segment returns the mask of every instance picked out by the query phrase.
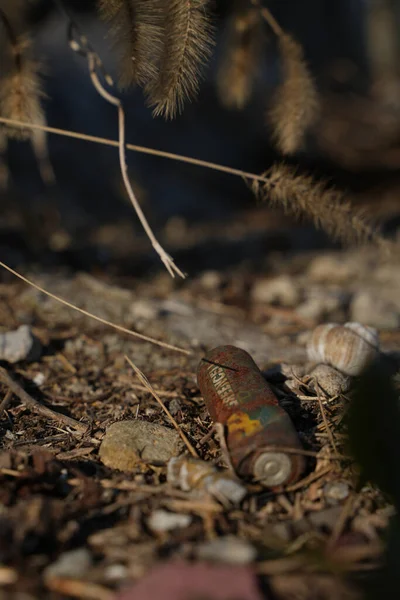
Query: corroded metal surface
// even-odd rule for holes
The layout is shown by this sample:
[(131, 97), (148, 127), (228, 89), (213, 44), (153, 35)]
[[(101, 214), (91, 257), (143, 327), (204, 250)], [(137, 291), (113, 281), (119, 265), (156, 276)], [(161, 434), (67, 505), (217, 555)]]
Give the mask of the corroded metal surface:
[(300, 442), (290, 418), (284, 409), (280, 407), (277, 399), (256, 364), (247, 352), (234, 346), (221, 346), (212, 350), (201, 360), (198, 370), (198, 383), (208, 409), (213, 420), (226, 426), (226, 439), (233, 466), (242, 477), (252, 477), (269, 487), (275, 487), (295, 481), (300, 475), (304, 467), (304, 460), (301, 455), (280, 451), (278, 447), (300, 448)]

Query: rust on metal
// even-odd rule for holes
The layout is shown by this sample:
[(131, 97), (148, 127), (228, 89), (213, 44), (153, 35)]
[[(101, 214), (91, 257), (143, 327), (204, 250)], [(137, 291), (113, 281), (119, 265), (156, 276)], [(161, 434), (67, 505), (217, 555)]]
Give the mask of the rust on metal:
[(279, 447), (301, 448), (297, 433), (287, 412), (280, 406), (276, 397), (252, 358), (245, 350), (228, 345), (218, 347), (212, 350), (201, 360), (197, 374), (199, 387), (207, 407), (214, 422), (222, 423), (225, 428), (227, 445), (232, 463), (237, 473), (242, 477), (255, 479), (267, 487), (277, 488), (295, 481), (299, 478), (304, 468), (304, 458), (299, 454), (279, 451)]

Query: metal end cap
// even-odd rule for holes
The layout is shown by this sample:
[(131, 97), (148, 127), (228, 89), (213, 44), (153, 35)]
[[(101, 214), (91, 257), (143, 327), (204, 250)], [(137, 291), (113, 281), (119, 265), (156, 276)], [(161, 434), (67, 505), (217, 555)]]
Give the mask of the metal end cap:
[(282, 452), (264, 452), (255, 460), (253, 471), (254, 477), (263, 485), (270, 487), (278, 486), (287, 482), (290, 477), (292, 470), (292, 464), (288, 455)]

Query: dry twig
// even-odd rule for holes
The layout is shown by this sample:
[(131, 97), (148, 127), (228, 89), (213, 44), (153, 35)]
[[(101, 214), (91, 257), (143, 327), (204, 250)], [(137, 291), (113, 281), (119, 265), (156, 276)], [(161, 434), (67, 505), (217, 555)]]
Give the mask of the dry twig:
[(12, 378), (9, 375), (4, 368), (0, 367), (0, 379), (11, 391), (14, 394), (20, 399), (22, 403), (42, 416), (58, 422), (65, 426), (70, 427), (76, 431), (73, 435), (81, 435), (87, 432), (88, 428), (88, 424), (81, 423), (70, 417), (56, 412), (40, 403), (31, 396)]

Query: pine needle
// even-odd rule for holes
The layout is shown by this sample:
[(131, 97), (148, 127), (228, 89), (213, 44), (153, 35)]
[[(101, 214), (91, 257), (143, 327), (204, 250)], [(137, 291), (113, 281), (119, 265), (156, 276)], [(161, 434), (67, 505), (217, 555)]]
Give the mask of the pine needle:
[(244, 9), (240, 7), (231, 17), (228, 23), (217, 75), (217, 89), (222, 104), (228, 109), (244, 109), (251, 96), (255, 80), (260, 69), (260, 64), (262, 57), (265, 35), (260, 13), (256, 8), (252, 7)]
[(212, 45), (212, 29), (207, 9), (208, 0), (164, 0), (164, 22), (165, 40), (160, 63), (158, 80), (146, 87), (150, 104), (154, 107), (153, 116), (165, 115), (169, 119), (182, 111), (185, 100), (190, 100), (197, 94), (199, 87), (199, 75), (202, 67), (210, 56)]

